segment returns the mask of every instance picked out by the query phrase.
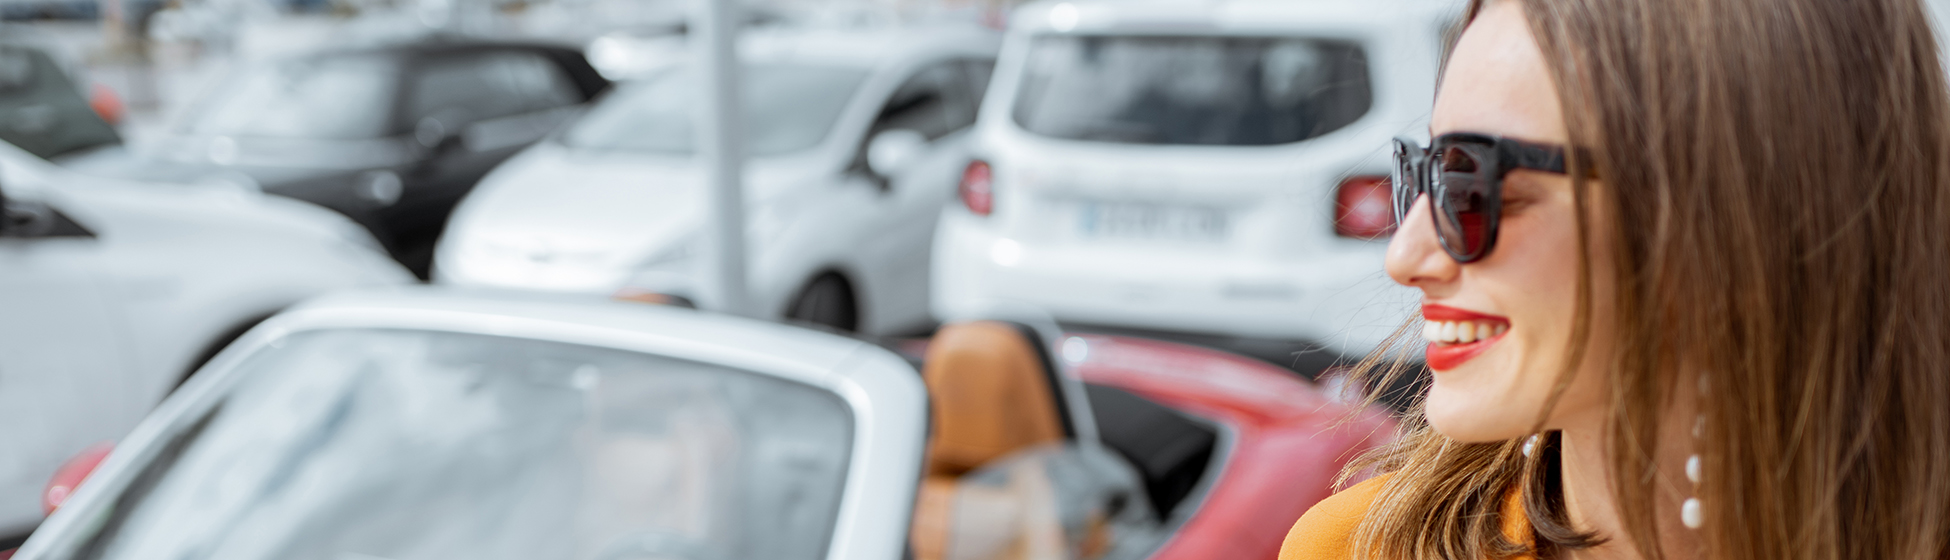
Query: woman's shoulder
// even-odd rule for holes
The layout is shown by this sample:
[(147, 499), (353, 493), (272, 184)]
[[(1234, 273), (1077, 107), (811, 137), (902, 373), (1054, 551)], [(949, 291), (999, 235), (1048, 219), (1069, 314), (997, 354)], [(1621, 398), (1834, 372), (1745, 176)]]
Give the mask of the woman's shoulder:
[(1355, 529), (1365, 517), (1389, 476), (1381, 475), (1355, 485), (1331, 496), (1315, 505), (1298, 520), (1289, 532), (1281, 548), (1279, 560), (1343, 560), (1351, 558), (1351, 540)]

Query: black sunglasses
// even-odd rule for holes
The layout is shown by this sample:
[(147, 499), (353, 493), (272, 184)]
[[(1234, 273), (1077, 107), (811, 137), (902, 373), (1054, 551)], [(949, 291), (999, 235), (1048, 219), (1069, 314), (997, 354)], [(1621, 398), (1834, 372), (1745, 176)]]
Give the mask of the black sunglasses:
[(1565, 148), (1473, 133), (1450, 133), (1435, 138), (1428, 149), (1420, 148), (1413, 140), (1399, 137), (1394, 140), (1395, 165), (1392, 180), (1392, 193), (1396, 222), (1402, 223), (1421, 194), (1431, 194), (1433, 216), (1439, 242), (1447, 253), (1459, 263), (1470, 263), (1487, 256), (1495, 246), (1500, 221), (1502, 181), (1511, 170), (1526, 169), (1562, 174), (1566, 172)]

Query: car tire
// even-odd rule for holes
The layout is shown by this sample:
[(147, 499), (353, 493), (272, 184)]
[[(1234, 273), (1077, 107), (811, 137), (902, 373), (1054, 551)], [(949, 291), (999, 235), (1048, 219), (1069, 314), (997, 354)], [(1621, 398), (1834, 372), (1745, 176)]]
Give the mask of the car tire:
[(815, 278), (803, 287), (786, 312), (787, 319), (819, 325), (841, 331), (852, 332), (857, 330), (859, 317), (857, 300), (849, 281), (836, 274), (828, 273)]

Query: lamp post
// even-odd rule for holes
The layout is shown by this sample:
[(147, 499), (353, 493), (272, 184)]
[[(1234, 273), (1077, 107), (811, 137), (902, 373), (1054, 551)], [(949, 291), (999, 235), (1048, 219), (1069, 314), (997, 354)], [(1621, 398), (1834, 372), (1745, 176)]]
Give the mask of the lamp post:
[(700, 275), (700, 294), (704, 307), (732, 314), (749, 316), (755, 314), (748, 300), (743, 185), (742, 108), (735, 45), (738, 17), (736, 0), (692, 0), (688, 42), (698, 78), (699, 112), (694, 115), (697, 155), (705, 173), (710, 208), (706, 216)]

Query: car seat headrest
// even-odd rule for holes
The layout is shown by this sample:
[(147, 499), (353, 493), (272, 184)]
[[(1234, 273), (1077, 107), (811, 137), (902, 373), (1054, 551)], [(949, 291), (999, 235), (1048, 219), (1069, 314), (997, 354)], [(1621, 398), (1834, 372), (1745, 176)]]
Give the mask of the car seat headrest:
[(926, 474), (932, 476), (958, 476), (1008, 454), (1029, 447), (1074, 439), (1053, 373), (1040, 343), (1016, 325), (991, 320), (947, 325), (937, 332), (927, 351), (923, 374), (933, 405), (933, 434), (929, 446)]

